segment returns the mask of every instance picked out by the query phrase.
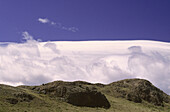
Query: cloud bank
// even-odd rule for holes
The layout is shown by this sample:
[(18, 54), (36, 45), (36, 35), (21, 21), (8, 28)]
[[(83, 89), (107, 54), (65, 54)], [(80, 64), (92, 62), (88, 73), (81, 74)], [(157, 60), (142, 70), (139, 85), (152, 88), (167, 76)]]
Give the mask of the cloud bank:
[(48, 24), (55, 27), (57, 29), (68, 31), (75, 32), (79, 31), (80, 30), (76, 27), (72, 26), (73, 27), (68, 27), (64, 25), (63, 24), (58, 22), (59, 23), (57, 23), (53, 21), (48, 20), (50, 19), (44, 18), (38, 18), (38, 20), (39, 22), (44, 24)]
[(20, 84), (32, 85), (45, 83), (56, 80), (62, 80), (69, 81), (82, 80), (94, 83), (100, 82), (106, 84), (115, 81), (128, 78), (142, 78), (146, 79), (150, 81), (155, 85), (160, 88), (167, 93), (170, 94), (170, 43), (159, 42), (153, 41), (91, 41), (75, 42), (59, 41), (39, 42), (33, 39), (34, 38), (27, 33), (29, 32), (23, 32), (24, 39), (28, 39), (23, 43), (0, 43), (0, 83), (14, 85), (22, 85)]

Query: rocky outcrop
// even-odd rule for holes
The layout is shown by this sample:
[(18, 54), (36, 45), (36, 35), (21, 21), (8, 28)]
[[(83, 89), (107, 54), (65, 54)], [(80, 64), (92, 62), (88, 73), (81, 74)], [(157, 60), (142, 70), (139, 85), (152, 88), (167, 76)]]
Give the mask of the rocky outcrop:
[(100, 107), (109, 108), (110, 104), (105, 95), (109, 95), (115, 97), (119, 97), (124, 98), (130, 101), (136, 102), (137, 103), (141, 103), (145, 101), (154, 105), (159, 106), (164, 106), (164, 103), (170, 103), (170, 99), (169, 96), (146, 80), (142, 79), (125, 79), (127, 80), (123, 80), (111, 83), (112, 84), (104, 85), (99, 83), (95, 84), (93, 84), (86, 82), (81, 81), (69, 82), (57, 81), (41, 85), (42, 86), (25, 86), (25, 88), (31, 89), (37, 93), (44, 94), (46, 94), (52, 97), (57, 97), (61, 99), (66, 102), (70, 103), (77, 106), (97, 107)]
[[(153, 104), (157, 106), (164, 106), (164, 102), (168, 103), (169, 101), (168, 95), (167, 95), (162, 91), (151, 84), (149, 81), (141, 79), (128, 79), (124, 80), (112, 83), (106, 86), (109, 86), (105, 88), (111, 88), (108, 94), (110, 94), (116, 97), (120, 97), (125, 98), (130, 101), (133, 101), (137, 103), (141, 103), (143, 100)], [(107, 89), (104, 91), (106, 92)]]
[(41, 86), (33, 87), (32, 90), (34, 90), (38, 92), (38, 93), (47, 94), (52, 97), (59, 97), (63, 99), (67, 102), (76, 106), (93, 107), (97, 107), (106, 108), (106, 109), (110, 108), (110, 104), (105, 95), (98, 91), (97, 90), (95, 87), (88, 87), (93, 84), (91, 84), (86, 82), (79, 81), (73, 82), (67, 82), (60, 81), (56, 82), (53, 82), (48, 84), (44, 84)]
[(159, 106), (163, 106), (163, 98), (164, 100), (163, 96), (164, 96), (162, 91), (161, 91), (157, 88), (152, 85), (149, 81), (144, 81), (142, 82), (143, 81), (139, 82), (138, 86), (133, 88), (132, 90), (131, 88), (131, 92), (136, 95), (138, 95), (141, 100), (144, 100), (155, 105)]

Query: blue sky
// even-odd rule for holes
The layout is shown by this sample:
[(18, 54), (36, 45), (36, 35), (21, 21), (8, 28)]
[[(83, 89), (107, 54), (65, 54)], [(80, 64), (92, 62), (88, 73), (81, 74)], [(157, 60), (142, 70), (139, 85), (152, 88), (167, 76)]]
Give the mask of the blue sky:
[[(170, 42), (170, 0), (0, 0), (0, 42), (22, 42), (22, 32), (26, 31), (33, 35), (35, 39), (39, 38), (43, 41), (56, 40), (63, 40), (61, 41), (70, 40), (156, 40)], [(49, 23), (43, 23), (37, 20), (40, 19), (48, 19)], [(75, 27), (76, 31), (68, 30)]]

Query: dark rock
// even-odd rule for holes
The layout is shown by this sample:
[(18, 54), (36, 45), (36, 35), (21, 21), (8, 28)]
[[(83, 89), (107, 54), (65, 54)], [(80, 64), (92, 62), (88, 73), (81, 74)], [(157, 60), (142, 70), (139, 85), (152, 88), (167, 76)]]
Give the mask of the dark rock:
[(80, 92), (70, 93), (67, 98), (67, 102), (76, 106), (80, 106), (91, 107), (99, 107), (106, 108), (106, 109), (110, 108), (110, 104), (105, 96), (106, 95), (101, 94), (101, 92), (93, 91), (87, 91), (83, 92)]

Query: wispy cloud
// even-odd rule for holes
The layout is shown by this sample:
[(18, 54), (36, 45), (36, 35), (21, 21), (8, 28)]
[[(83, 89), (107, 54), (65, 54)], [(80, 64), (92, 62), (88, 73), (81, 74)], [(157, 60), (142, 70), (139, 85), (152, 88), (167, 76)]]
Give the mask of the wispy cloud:
[(44, 24), (48, 24), (52, 26), (55, 26), (55, 28), (62, 30), (74, 32), (76, 32), (80, 30), (78, 28), (73, 26), (69, 27), (64, 25), (61, 23), (52, 21), (46, 18), (39, 18), (38, 21)]
[(32, 36), (26, 31), (22, 32), (23, 39), (22, 37), (22, 39), (27, 42), (40, 42), (42, 40), (40, 39), (36, 40), (32, 37), (34, 36)]
[(21, 33), (23, 34), (22, 35), (24, 40), (33, 40), (33, 37), (26, 31)]
[(45, 23), (49, 23), (50, 21), (46, 18), (39, 18), (38, 21), (45, 24)]

